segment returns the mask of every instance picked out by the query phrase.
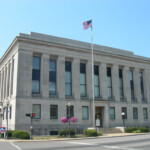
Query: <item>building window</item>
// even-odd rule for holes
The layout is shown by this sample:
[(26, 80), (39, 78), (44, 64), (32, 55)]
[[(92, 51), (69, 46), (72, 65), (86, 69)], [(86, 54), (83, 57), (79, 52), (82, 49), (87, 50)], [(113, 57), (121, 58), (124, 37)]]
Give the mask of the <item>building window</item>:
[(119, 69), (119, 81), (120, 95), (120, 99), (124, 99), (123, 85), (123, 78), (122, 69)]
[(49, 94), (52, 95), (56, 95), (56, 60), (55, 59), (51, 59), (49, 63)]
[(69, 108), (70, 110), (70, 117), (74, 117), (74, 106), (67, 106), (66, 109), (66, 115), (68, 119), (69, 117)]
[(86, 64), (82, 63), (80, 63), (80, 93), (81, 97), (86, 97)]
[(13, 95), (13, 89), (14, 77), (14, 60), (13, 58), (12, 64), (12, 68), (11, 81), (11, 95)]
[(138, 108), (133, 108), (133, 119), (138, 119)]
[(13, 118), (12, 117), (12, 107), (10, 107), (9, 110), (9, 119)]
[(140, 81), (141, 93), (141, 99), (144, 100), (144, 90), (143, 77), (143, 72), (141, 72), (139, 73), (140, 77)]
[(143, 113), (144, 119), (148, 120), (146, 119), (148, 119), (148, 112), (147, 108), (143, 108)]
[(35, 113), (35, 117), (32, 118), (34, 119), (40, 119), (41, 117), (41, 104), (33, 104), (32, 111), (32, 113)]
[(5, 109), (7, 108), (3, 108), (3, 121), (5, 118)]
[(89, 111), (88, 106), (82, 106), (82, 119), (84, 120), (88, 120), (89, 118)]
[(107, 89), (108, 99), (112, 99), (112, 83), (111, 72), (111, 68), (109, 67), (107, 67)]
[[(124, 118), (125, 119), (127, 119), (127, 108), (126, 107), (122, 107), (122, 113), (125, 113)], [(123, 117), (123, 116), (122, 115), (122, 117)]]
[(5, 69), (5, 75), (4, 88), (4, 100), (6, 97), (6, 89), (7, 77), (7, 66)]
[(110, 113), (110, 119), (113, 120), (115, 119), (115, 107), (110, 107), (109, 111)]
[(3, 97), (4, 85), (4, 71), (3, 69), (2, 78), (2, 87), (1, 94), (1, 98), (3, 101)]
[(58, 119), (58, 106), (56, 105), (50, 105), (50, 119)]
[(40, 58), (41, 57), (33, 56), (33, 62), (32, 77), (32, 94), (40, 94)]
[(7, 89), (7, 97), (9, 97), (9, 93), (10, 83), (10, 72), (11, 64), (9, 62), (8, 71), (8, 76)]
[(131, 70), (129, 71), (130, 77), (130, 85), (131, 95), (131, 99), (134, 100), (135, 100), (134, 92), (134, 88), (133, 75), (133, 71)]
[(72, 94), (72, 75), (71, 71), (72, 65), (71, 67), (71, 62), (67, 61), (65, 61), (65, 95), (67, 96), (71, 96)]
[(96, 98), (100, 97), (100, 93), (99, 84), (99, 67), (96, 65), (94, 65), (94, 88), (95, 96)]

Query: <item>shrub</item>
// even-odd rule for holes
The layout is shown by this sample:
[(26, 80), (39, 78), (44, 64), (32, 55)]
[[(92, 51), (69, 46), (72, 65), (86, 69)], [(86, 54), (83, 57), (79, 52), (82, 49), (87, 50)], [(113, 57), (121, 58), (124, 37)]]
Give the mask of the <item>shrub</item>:
[[(58, 134), (60, 135), (58, 136), (68, 136), (69, 130), (69, 129), (65, 129), (63, 130), (59, 130)], [(74, 136), (75, 134), (75, 133), (74, 129), (70, 129), (70, 133), (71, 136)]]
[(98, 132), (98, 135), (101, 136), (102, 136), (102, 132)]
[(134, 130), (136, 131), (132, 131), (132, 133), (141, 133), (141, 130)]
[(88, 129), (86, 130), (85, 131), (85, 135), (90, 137), (93, 136), (98, 136), (97, 131), (96, 130)]
[(134, 131), (140, 130), (142, 132), (149, 132), (149, 128), (145, 127), (128, 127), (126, 130), (127, 133), (132, 133)]
[(29, 133), (25, 131), (22, 131), (16, 130), (12, 132), (12, 137), (16, 138), (25, 139), (29, 139), (30, 137)]

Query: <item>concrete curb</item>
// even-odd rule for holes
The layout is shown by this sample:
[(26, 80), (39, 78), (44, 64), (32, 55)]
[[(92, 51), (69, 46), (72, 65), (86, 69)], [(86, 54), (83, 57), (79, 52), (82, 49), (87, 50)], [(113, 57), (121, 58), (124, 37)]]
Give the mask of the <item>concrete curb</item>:
[(133, 136), (137, 136), (150, 134), (150, 133), (128, 133), (130, 134), (126, 133), (122, 133), (120, 134), (109, 134), (101, 136), (95, 137), (91, 137), (77, 138), (62, 138), (58, 139), (60, 138), (56, 139), (49, 139), (41, 140), (43, 139), (39, 140), (27, 140), (13, 139), (7, 139), (9, 140), (4, 139), (0, 139), (0, 142), (44, 142), (59, 141), (72, 141), (79, 140), (92, 139), (96, 139), (100, 138), (98, 139), (105, 138), (113, 138), (118, 137)]

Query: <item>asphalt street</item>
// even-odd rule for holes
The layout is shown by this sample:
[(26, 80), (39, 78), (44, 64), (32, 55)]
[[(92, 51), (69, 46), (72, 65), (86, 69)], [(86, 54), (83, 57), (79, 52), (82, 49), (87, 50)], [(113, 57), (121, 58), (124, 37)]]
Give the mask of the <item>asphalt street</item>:
[(28, 142), (14, 142), (7, 140), (9, 141), (0, 141), (0, 150), (85, 150), (83, 149), (90, 150), (150, 150), (150, 134), (145, 134), (147, 135), (126, 136), (122, 137), (113, 137), (88, 139), (80, 140), (71, 140), (57, 141), (41, 142), (43, 141), (37, 142), (32, 141)]

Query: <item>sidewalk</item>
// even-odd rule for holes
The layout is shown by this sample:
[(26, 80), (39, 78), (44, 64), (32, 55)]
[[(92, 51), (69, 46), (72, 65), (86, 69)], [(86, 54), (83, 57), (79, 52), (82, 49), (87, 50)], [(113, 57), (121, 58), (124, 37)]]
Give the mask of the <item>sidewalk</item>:
[(57, 141), (61, 141), (76, 140), (81, 140), (88, 139), (103, 138), (111, 138), (116, 137), (131, 136), (136, 136), (150, 134), (150, 133), (115, 133), (111, 134), (104, 134), (103, 136), (91, 137), (76, 138), (63, 138), (49, 139), (34, 140), (29, 140), (15, 139), (7, 139), (9, 140), (4, 139), (0, 139), (0, 142), (44, 142)]

